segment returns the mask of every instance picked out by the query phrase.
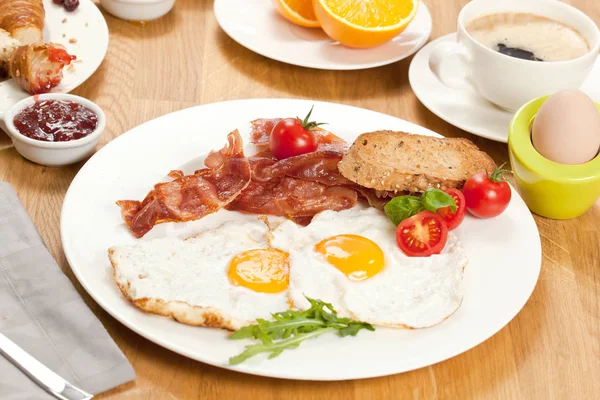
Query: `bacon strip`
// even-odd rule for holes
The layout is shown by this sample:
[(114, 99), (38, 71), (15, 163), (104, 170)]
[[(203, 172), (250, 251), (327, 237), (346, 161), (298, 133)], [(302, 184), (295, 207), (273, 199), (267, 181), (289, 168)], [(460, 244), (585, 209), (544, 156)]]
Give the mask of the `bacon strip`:
[(300, 179), (318, 182), (327, 186), (333, 186), (350, 185), (353, 183), (342, 176), (338, 170), (337, 165), (343, 156), (343, 152), (326, 150), (322, 151), (318, 150), (314, 152), (277, 161), (268, 151), (263, 152), (250, 158), (253, 181), (264, 182), (287, 176)]
[[(244, 157), (242, 141), (238, 131), (228, 134), (228, 145), (218, 152), (210, 152), (205, 161), (205, 168), (187, 176), (181, 171), (173, 171), (168, 175), (174, 180), (157, 184), (142, 202), (127, 200), (116, 202), (121, 208), (122, 217), (136, 237), (143, 237), (154, 225), (166, 222), (181, 222), (195, 220), (223, 208), (247, 213), (284, 216), (306, 226), (315, 214), (327, 210), (341, 210), (351, 208), (357, 203), (359, 192), (355, 185), (340, 174), (337, 166), (347, 148), (346, 142), (328, 131), (316, 129), (318, 144), (317, 151), (279, 161), (267, 150), (248, 158)], [(257, 145), (268, 144), (271, 131), (279, 119), (260, 119), (252, 122), (251, 141)], [(372, 193), (362, 193), (368, 199), (375, 198)]]
[(236, 198), (250, 183), (251, 176), (249, 160), (243, 154), (243, 143), (237, 130), (228, 134), (228, 144), (218, 152), (210, 152), (205, 161), (206, 168), (198, 171), (193, 175), (184, 175), (182, 171), (172, 171), (169, 175), (174, 181), (157, 184), (142, 202), (130, 200), (123, 200), (117, 202), (121, 209), (122, 218), (137, 238), (142, 237), (157, 224), (168, 222), (182, 222), (196, 220), (215, 212), (224, 207)]
[(274, 127), (282, 118), (275, 118), (273, 119), (257, 119), (251, 122), (252, 128), (250, 134), (250, 143), (257, 145), (268, 145), (269, 143), (270, 135)]
[[(251, 157), (252, 182), (234, 201), (227, 206), (228, 210), (257, 214), (277, 215), (289, 218), (302, 225), (308, 224), (314, 215), (325, 210), (341, 210), (353, 207), (357, 203), (358, 193), (352, 188), (353, 184), (339, 173), (337, 166), (347, 147), (346, 142), (333, 134), (321, 129), (317, 129), (318, 149), (314, 152), (281, 160), (277, 160), (268, 149)], [(251, 141), (258, 145), (268, 144), (271, 131), (279, 119), (260, 119), (252, 122)]]
[(263, 214), (287, 217), (303, 225), (307, 225), (315, 214), (329, 209), (337, 211), (353, 207), (357, 201), (357, 192), (347, 187), (339, 186), (327, 186), (320, 183), (288, 177), (263, 182), (252, 181), (250, 185), (232, 202), (225, 208), (229, 210), (257, 214)]

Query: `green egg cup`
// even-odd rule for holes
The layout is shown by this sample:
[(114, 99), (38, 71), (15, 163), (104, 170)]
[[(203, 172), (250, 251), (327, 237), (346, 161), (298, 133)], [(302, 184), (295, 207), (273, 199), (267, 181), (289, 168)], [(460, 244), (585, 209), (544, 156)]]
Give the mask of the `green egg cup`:
[[(518, 110), (510, 123), (508, 141), (510, 161), (518, 190), (531, 211), (541, 216), (554, 219), (570, 219), (580, 216), (593, 206), (600, 195), (600, 154), (585, 164), (571, 165), (560, 164), (549, 160), (542, 156), (534, 147), (531, 140), (531, 125), (539, 109), (549, 96), (543, 96), (524, 105)], [(600, 113), (600, 104), (595, 103), (597, 107)]]

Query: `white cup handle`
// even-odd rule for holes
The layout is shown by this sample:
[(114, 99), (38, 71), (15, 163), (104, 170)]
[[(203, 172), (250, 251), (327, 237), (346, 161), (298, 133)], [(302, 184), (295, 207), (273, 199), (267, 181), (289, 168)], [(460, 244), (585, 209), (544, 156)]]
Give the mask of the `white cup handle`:
[(451, 88), (461, 90), (466, 90), (465, 85), (459, 85), (454, 81), (450, 81), (445, 79), (441, 71), (445, 62), (452, 57), (458, 58), (463, 65), (467, 72), (465, 81), (466, 81), (473, 92), (478, 93), (477, 88), (471, 79), (471, 69), (470, 65), (471, 61), (471, 56), (468, 50), (462, 45), (456, 42), (442, 42), (435, 47), (429, 57), (429, 66), (431, 70), (440, 82)]

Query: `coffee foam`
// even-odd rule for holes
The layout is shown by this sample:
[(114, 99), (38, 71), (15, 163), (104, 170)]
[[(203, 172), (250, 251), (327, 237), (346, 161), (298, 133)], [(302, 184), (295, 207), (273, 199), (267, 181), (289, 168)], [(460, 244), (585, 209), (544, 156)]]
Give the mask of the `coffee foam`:
[(542, 61), (562, 61), (574, 59), (582, 56), (590, 51), (590, 46), (580, 33), (567, 25), (554, 20), (533, 14), (521, 13), (499, 13), (480, 17), (470, 22), (466, 27), (467, 32), (476, 40), (487, 47), (499, 51), (499, 43), (511, 48), (517, 48), (531, 52)]

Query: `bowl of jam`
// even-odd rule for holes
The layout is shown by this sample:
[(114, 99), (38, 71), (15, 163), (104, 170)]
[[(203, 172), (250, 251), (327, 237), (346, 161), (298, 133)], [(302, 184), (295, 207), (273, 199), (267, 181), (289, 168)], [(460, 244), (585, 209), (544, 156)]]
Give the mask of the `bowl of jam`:
[(106, 120), (103, 111), (94, 103), (82, 97), (66, 94), (44, 94), (27, 98), (14, 105), (11, 109), (4, 113), (3, 117), (7, 132), (18, 152), (27, 159), (38, 164), (49, 166), (63, 166), (78, 162), (90, 156), (94, 151), (100, 136), (104, 129)]

